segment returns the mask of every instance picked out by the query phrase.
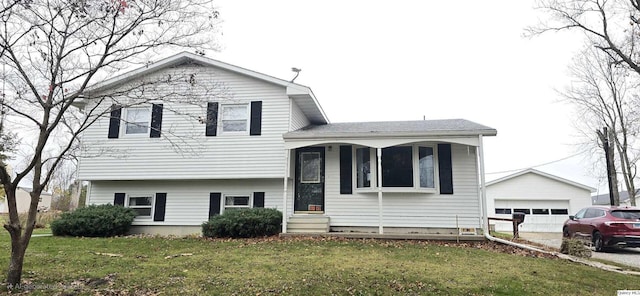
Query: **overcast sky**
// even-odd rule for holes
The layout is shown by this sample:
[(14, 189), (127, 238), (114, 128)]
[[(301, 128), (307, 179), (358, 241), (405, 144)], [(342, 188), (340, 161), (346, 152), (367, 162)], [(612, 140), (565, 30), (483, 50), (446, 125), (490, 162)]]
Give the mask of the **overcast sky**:
[[(303, 69), (295, 82), (311, 87), (332, 122), (463, 118), (498, 129), (498, 136), (485, 139), (486, 172), (491, 173), (522, 169), (563, 159), (579, 152), (571, 107), (561, 102), (556, 90), (562, 90), (569, 82), (567, 67), (573, 57), (582, 47), (583, 42), (581, 33), (550, 34), (531, 39), (523, 37), (525, 27), (536, 24), (542, 16), (531, 0), (455, 1), (255, 1), (217, 0), (222, 19), (221, 51), (208, 53), (209, 57), (288, 80), (294, 76), (290, 68), (295, 67)], [(594, 187), (602, 186), (582, 154), (538, 169)], [(489, 174), (489, 179), (505, 174)]]

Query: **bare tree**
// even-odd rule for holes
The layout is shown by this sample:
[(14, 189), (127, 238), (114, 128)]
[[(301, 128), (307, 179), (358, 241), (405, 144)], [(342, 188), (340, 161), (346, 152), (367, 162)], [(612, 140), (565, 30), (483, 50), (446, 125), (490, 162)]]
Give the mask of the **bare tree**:
[[(24, 144), (33, 148), (16, 169), (14, 178), (8, 173), (6, 160), (0, 157), (0, 180), (7, 196), (9, 220), (4, 226), (11, 236), (11, 255), (6, 282), (11, 286), (20, 283), (24, 258), (35, 223), (38, 200), (41, 193), (54, 176), (55, 170), (79, 148), (78, 135), (99, 119), (109, 115), (109, 109), (103, 106), (118, 100), (121, 106), (144, 103), (144, 91), (152, 91), (160, 82), (193, 85), (194, 73), (147, 79), (137, 84), (129, 84), (111, 93), (91, 91), (87, 86), (98, 83), (133, 63), (146, 63), (149, 57), (171, 48), (188, 48), (201, 53), (215, 48), (215, 31), (219, 14), (208, 0), (50, 0), (46, 1), (28, 0), (2, 0), (0, 6), (0, 62), (7, 68), (2, 74), (7, 93), (0, 105), (6, 111), (5, 132), (20, 131)], [(31, 200), (25, 228), (21, 227), (16, 207), (16, 189), (22, 180), (31, 180)], [(88, 101), (92, 102), (82, 113), (72, 106)]]
[[(616, 159), (619, 164), (626, 188), (629, 193), (631, 203), (635, 206), (635, 200), (634, 195), (636, 188), (634, 181), (637, 174), (637, 163), (640, 156), (640, 151), (634, 149), (636, 138), (640, 129), (640, 115), (637, 111), (640, 101), (635, 91), (638, 83), (637, 75), (629, 75), (629, 68), (621, 66), (609, 55), (592, 47), (587, 47), (587, 49), (575, 58), (570, 69), (572, 75), (576, 80), (566, 90), (563, 94), (564, 98), (575, 107), (578, 113), (582, 134), (591, 136), (589, 143), (609, 142), (617, 153)], [(608, 135), (599, 131), (602, 126), (606, 128)], [(613, 163), (614, 159), (613, 151), (609, 156)], [(593, 140), (593, 134), (597, 134), (597, 138)], [(617, 181), (614, 185), (617, 192)]]
[(546, 20), (536, 26), (528, 28), (528, 33), (532, 36), (550, 31), (576, 30), (584, 33), (592, 45), (607, 55), (615, 64), (623, 65), (640, 74), (640, 57), (638, 51), (640, 37), (640, 0), (587, 0), (583, 1), (565, 0), (539, 0), (536, 7), (541, 10), (548, 16)]

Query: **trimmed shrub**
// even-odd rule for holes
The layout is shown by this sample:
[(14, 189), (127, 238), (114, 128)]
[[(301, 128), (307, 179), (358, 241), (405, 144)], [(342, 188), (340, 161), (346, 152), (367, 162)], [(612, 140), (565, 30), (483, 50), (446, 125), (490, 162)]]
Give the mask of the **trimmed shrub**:
[(243, 238), (258, 237), (275, 235), (279, 233), (281, 229), (282, 213), (276, 209), (262, 208), (254, 208), (250, 209), (241, 209), (227, 210), (221, 215), (215, 216), (210, 220), (202, 224), (203, 237), (220, 237)]
[(133, 209), (107, 204), (105, 205), (92, 205), (67, 213), (63, 213), (60, 218), (51, 223), (51, 229), (54, 235), (59, 236), (73, 236), (96, 237), (107, 237), (125, 234), (129, 230), (136, 215), (136, 213)]
[(560, 252), (563, 254), (567, 254), (569, 255), (583, 258), (587, 258), (591, 257), (591, 250), (587, 248), (581, 240), (575, 239), (570, 239), (564, 238), (561, 245)]

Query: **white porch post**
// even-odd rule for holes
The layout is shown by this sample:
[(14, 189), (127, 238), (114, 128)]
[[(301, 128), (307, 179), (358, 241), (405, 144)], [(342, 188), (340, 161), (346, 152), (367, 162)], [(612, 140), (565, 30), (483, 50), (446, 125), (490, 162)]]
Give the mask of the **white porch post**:
[(285, 149), (285, 167), (283, 181), (283, 197), (282, 228), (282, 233), (287, 233), (287, 208), (288, 186), (288, 180), (290, 165), (290, 149)]
[(382, 188), (382, 162), (381, 158), (382, 154), (382, 150), (381, 148), (377, 148), (377, 177), (378, 183), (377, 181), (378, 191), (378, 204), (379, 210), (378, 208), (379, 216), (379, 234), (383, 234), (383, 215)]
[(483, 135), (481, 134), (479, 135), (478, 154), (479, 163), (480, 183), (480, 191), (481, 207), (482, 227), (485, 234), (489, 232), (488, 220), (487, 207), (486, 196), (485, 179), (484, 156), (483, 139)]

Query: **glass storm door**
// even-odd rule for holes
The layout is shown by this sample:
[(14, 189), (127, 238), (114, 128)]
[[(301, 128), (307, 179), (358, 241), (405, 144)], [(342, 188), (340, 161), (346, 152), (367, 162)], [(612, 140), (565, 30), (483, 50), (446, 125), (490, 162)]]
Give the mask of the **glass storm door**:
[(308, 148), (300, 148), (296, 150), (295, 173), (295, 190), (294, 211), (298, 213), (324, 213), (324, 168), (325, 164), (324, 159), (324, 147), (310, 147)]

